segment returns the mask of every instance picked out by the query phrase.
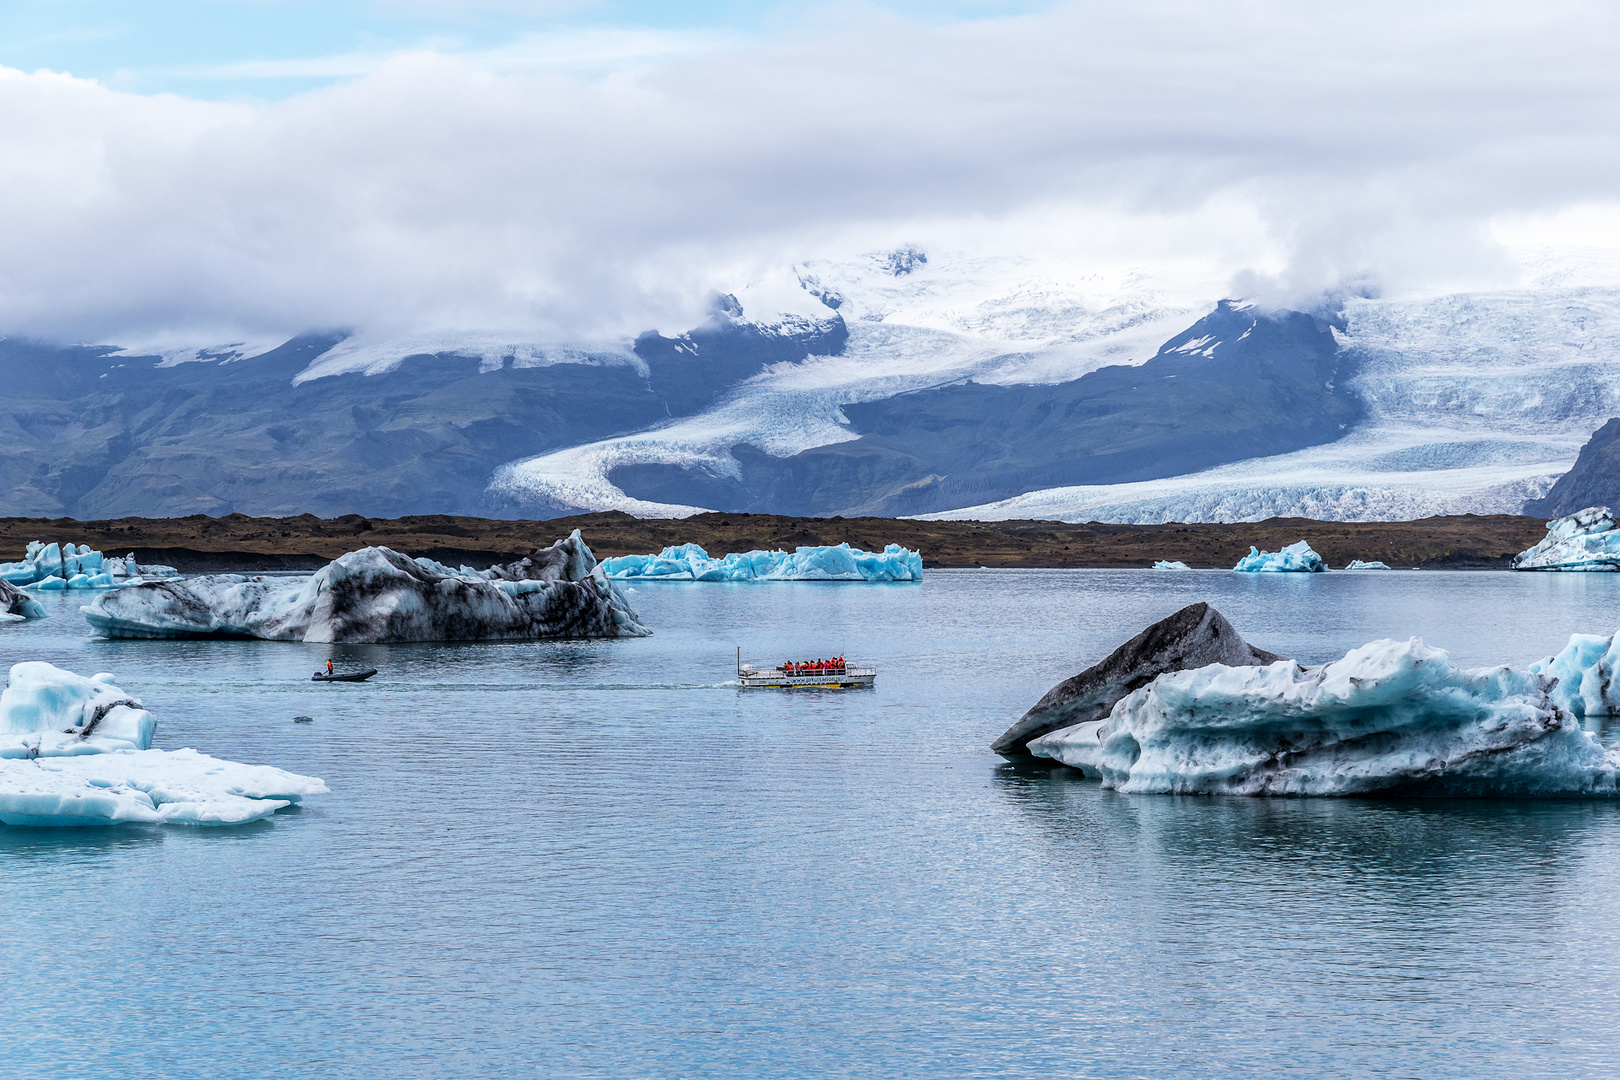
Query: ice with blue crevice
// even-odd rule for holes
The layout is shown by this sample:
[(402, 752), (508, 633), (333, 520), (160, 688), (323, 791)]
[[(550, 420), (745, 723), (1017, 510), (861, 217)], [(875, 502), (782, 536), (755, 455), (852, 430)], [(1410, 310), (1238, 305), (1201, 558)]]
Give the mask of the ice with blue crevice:
[(1029, 743), (1029, 752), (1070, 765), (1116, 790), (1131, 792), (1267, 795), (1361, 795), (1379, 793), (1501, 797), (1615, 796), (1620, 747), (1604, 747), (1582, 722), (1620, 709), (1613, 677), (1620, 655), (1615, 636), (1575, 635), (1561, 653), (1523, 668), (1508, 666), (1471, 670), (1455, 667), (1448, 654), (1417, 639), (1372, 641), (1329, 664), (1309, 668), (1284, 659), (1262, 667), (1211, 666), (1163, 674), (1117, 702), (1107, 717), (1059, 729)]
[(850, 547), (847, 543), (830, 546), (799, 546), (794, 552), (757, 550), (712, 558), (703, 547), (692, 543), (668, 547), (656, 555), (632, 555), (603, 559), (602, 569), (614, 580), (647, 580), (725, 582), (790, 581), (901, 582), (921, 581), (924, 574), (920, 552), (893, 543), (876, 553)]
[(1588, 571), (1620, 571), (1620, 531), (1608, 507), (1590, 507), (1548, 523), (1546, 536), (1538, 543), (1515, 557), (1511, 567), (1516, 570)]
[(150, 747), (157, 724), (139, 701), (124, 693), (107, 673), (86, 677), (36, 660), (13, 665), (5, 691), (0, 694), (0, 822), (10, 826), (76, 826), (126, 823), (220, 825), (239, 824), (261, 819), (310, 795), (328, 792), (324, 781), (275, 768), (224, 761), (191, 749), (161, 750)]
[(1260, 551), (1252, 545), (1249, 553), (1232, 568), (1237, 572), (1323, 572), (1327, 568), (1321, 557), (1303, 540), (1275, 552)]

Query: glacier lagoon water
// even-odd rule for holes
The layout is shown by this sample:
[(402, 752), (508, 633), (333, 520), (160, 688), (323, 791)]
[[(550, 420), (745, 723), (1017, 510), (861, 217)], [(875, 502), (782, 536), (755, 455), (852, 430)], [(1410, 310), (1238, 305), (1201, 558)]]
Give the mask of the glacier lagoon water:
[[(1003, 764), (986, 745), (1043, 692), (1149, 622), (1197, 598), (1213, 601), (1254, 644), (1316, 663), (1376, 637), (1419, 635), (1468, 664), (1529, 661), (1556, 650), (1571, 632), (1611, 632), (1620, 621), (1620, 575), (1437, 573), (1270, 575), (1138, 571), (934, 571), (922, 585), (643, 585), (632, 597), (653, 638), (593, 642), (329, 647), (242, 641), (104, 641), (88, 638), (76, 597), (45, 597), (52, 619), (0, 626), (0, 662), (41, 658), (82, 673), (109, 670), (157, 716), (156, 743), (323, 776), (333, 791), (262, 824), (215, 830), (146, 826), (54, 831), (0, 827), (0, 967), (14, 1038), (0, 1061), (0, 1075), (391, 1077), (496, 1076), (1566, 1076), (1606, 1071), (1620, 1045), (1620, 805), (1613, 802), (1395, 802), (1118, 795), (1059, 770)], [(776, 661), (838, 651), (881, 668), (874, 691), (783, 695), (728, 687), (736, 644), (747, 659)], [(383, 669), (370, 684), (325, 687), (306, 680), (326, 656)]]

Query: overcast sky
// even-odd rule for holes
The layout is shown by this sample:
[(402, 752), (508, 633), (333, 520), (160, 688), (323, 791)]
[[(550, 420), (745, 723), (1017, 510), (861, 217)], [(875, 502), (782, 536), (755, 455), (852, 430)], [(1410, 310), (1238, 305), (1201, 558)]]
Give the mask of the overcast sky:
[(1133, 260), (1166, 268), (1190, 252), (1228, 289), (1295, 304), (1344, 286), (1406, 292), (1509, 284), (1517, 271), (1497, 240), (1614, 243), (1620, 188), (1620, 8), (1609, 3), (1212, 2), (761, 5), (408, 0), (317, 4), (283, 0), (9, 0), (0, 22), (0, 333), (98, 341), (264, 336), (332, 326), (382, 331), (493, 330), (544, 340), (600, 338), (691, 324), (707, 295), (774, 264), (901, 243), (1033, 246), (1076, 267)]

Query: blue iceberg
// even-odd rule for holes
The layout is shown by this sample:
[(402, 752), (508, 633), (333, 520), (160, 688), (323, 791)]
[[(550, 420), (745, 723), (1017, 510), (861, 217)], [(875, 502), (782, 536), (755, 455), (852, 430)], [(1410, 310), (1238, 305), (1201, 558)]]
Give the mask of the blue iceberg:
[(1186, 571), (1192, 568), (1184, 562), (1180, 561), (1158, 560), (1153, 565), (1153, 570), (1166, 571)]
[(1235, 572), (1322, 572), (1326, 570), (1325, 563), (1306, 541), (1300, 541), (1275, 553), (1260, 551), (1252, 545), (1249, 553), (1234, 566)]
[(1590, 507), (1548, 523), (1546, 537), (1514, 558), (1512, 565), (1513, 570), (1596, 571), (1620, 571), (1620, 532), (1608, 507)]
[(114, 588), (136, 583), (145, 578), (166, 578), (178, 575), (173, 567), (154, 565), (138, 566), (133, 553), (123, 558), (109, 557), (87, 545), (47, 543), (35, 540), (27, 546), (24, 560), (0, 564), (0, 580), (12, 585), (47, 591), (85, 590)]
[(1344, 569), (1353, 571), (1358, 570), (1390, 570), (1392, 567), (1381, 561), (1365, 561), (1358, 559), (1353, 559)]
[(13, 826), (106, 825), (120, 823), (219, 825), (240, 824), (265, 818), (305, 797), (329, 791), (322, 780), (267, 766), (246, 765), (211, 757), (192, 749), (163, 750), (150, 748), (156, 724), (141, 702), (123, 693), (105, 672), (88, 678), (38, 661), (14, 664), (0, 702), (0, 822)]
[(756, 550), (713, 558), (697, 543), (667, 547), (657, 555), (633, 555), (603, 559), (600, 565), (611, 579), (622, 580), (739, 581), (834, 581), (901, 582), (922, 581), (923, 570), (920, 552), (891, 543), (880, 553), (871, 553), (845, 545), (800, 547), (793, 552)]
[(1581, 719), (1620, 708), (1613, 677), (1620, 653), (1615, 636), (1576, 635), (1560, 654), (1524, 668), (1504, 666), (1473, 670), (1454, 667), (1448, 654), (1417, 639), (1373, 641), (1328, 664), (1307, 668), (1283, 659), (1262, 667), (1209, 666), (1163, 674), (1117, 702), (1108, 716), (1051, 732), (1028, 743), (1030, 753), (1063, 762), (1117, 790), (1129, 792), (1270, 795), (1362, 795), (1376, 793), (1527, 797), (1617, 795), (1620, 747), (1602, 745)]

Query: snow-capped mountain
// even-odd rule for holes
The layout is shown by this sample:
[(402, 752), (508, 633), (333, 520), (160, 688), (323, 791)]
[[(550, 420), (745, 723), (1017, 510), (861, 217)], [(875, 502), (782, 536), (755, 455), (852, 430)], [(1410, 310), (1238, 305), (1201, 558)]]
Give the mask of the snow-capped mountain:
[(65, 347), (1, 340), (0, 511), (101, 518), (126, 514), (457, 513), (540, 517), (592, 508), (678, 516), (703, 509), (1156, 521), (1253, 519), (1280, 514), (1362, 519), (1519, 510), (1569, 468), (1591, 433), (1620, 411), (1620, 295), (1612, 260), (1589, 253), (1531, 253), (1521, 289), (1391, 300), (1357, 300), (1317, 313), (1263, 311), (1132, 269), (1086, 276), (1023, 258), (908, 247), (800, 264), (715, 297), (710, 319), (686, 332), (601, 343), (523, 341), (522, 334), (311, 334), (288, 341)]

